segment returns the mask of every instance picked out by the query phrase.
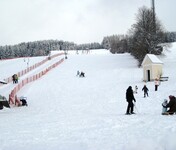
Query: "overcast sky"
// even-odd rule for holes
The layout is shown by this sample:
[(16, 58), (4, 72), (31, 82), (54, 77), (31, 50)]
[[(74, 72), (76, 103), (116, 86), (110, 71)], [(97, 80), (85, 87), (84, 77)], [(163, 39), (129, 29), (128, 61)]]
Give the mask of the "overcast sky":
[[(137, 13), (139, 8), (143, 6), (151, 7), (151, 0), (0, 0), (0, 45), (9, 45), (32, 41), (54, 39), (67, 41), (74, 42), (78, 44), (94, 42), (102, 43), (103, 37), (110, 35), (117, 34), (126, 34), (127, 32), (136, 21), (135, 16)], [(176, 31), (176, 0), (155, 0), (156, 13), (159, 19), (167, 31)]]

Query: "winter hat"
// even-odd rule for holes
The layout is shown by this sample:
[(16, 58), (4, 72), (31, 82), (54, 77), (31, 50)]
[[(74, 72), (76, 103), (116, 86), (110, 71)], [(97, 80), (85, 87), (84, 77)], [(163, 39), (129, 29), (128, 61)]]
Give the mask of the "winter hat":
[(167, 99), (164, 99), (164, 102), (167, 102)]
[(174, 96), (170, 95), (169, 94), (169, 98), (172, 98)]
[(175, 98), (172, 94), (171, 96), (170, 94), (169, 99), (174, 99)]

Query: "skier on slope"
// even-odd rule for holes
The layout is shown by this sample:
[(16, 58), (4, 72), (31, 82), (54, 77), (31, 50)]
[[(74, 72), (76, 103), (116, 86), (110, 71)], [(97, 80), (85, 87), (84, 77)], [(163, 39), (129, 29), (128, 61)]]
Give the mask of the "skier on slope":
[(136, 84), (135, 88), (134, 93), (137, 94), (138, 86)]
[(78, 76), (81, 77), (85, 77), (85, 73), (81, 71), (80, 75)]
[(142, 91), (144, 91), (144, 99), (146, 96), (146, 94), (148, 98), (148, 91), (149, 91), (146, 85), (144, 85), (144, 88), (143, 86)]
[(78, 69), (76, 76), (79, 76), (80, 74), (79, 70)]

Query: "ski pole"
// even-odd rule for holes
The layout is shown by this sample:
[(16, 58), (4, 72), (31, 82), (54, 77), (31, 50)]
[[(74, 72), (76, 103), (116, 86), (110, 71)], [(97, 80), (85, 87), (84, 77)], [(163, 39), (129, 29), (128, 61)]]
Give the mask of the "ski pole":
[(136, 103), (134, 103), (134, 106), (137, 112), (138, 114), (139, 112), (136, 106)]

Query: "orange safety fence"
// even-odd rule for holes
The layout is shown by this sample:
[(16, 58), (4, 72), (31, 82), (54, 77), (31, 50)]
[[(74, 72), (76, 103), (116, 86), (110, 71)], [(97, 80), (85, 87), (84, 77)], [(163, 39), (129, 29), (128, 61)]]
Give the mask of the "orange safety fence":
[[(21, 71), (15, 74), (19, 75), (17, 76), (20, 77), (26, 74), (31, 71), (40, 66), (49, 60), (48, 57), (46, 58), (40, 62), (37, 63), (29, 67), (28, 68)], [(64, 55), (64, 53), (60, 53), (50, 56), (50, 59), (57, 57), (61, 55)], [(8, 83), (12, 82), (12, 77), (9, 77), (5, 79), (6, 83)]]
[(18, 98), (14, 98), (18, 96), (16, 95), (19, 90), (27, 84), (36, 80), (40, 78), (52, 69), (59, 65), (60, 64), (64, 61), (64, 58), (63, 58), (54, 64), (50, 66), (44, 70), (39, 73), (27, 78), (22, 80), (21, 82), (16, 85), (9, 95), (9, 104), (14, 104), (16, 103), (16, 99)]

